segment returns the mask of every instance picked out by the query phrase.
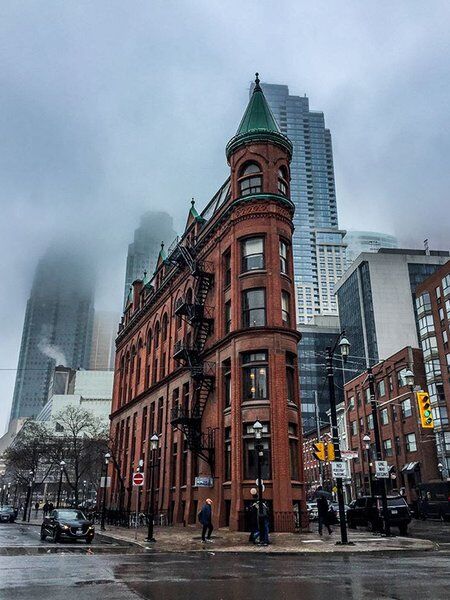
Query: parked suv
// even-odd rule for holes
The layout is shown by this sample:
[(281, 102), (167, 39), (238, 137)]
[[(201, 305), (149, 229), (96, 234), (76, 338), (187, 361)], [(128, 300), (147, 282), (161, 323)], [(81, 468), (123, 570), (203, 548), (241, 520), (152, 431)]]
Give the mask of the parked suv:
[[(381, 497), (377, 496), (373, 497), (369, 496), (364, 496), (352, 502), (347, 512), (347, 520), (349, 528), (355, 528), (359, 525), (366, 526), (373, 531), (377, 531), (381, 530), (382, 524), (382, 504)], [(407, 535), (408, 524), (411, 522), (411, 514), (407, 503), (404, 497), (400, 496), (389, 496), (387, 500), (389, 516), (389, 522), (391, 526), (398, 527), (400, 535)]]
[(83, 539), (88, 545), (93, 541), (95, 531), (93, 524), (87, 520), (85, 516), (80, 510), (74, 509), (58, 509), (53, 511), (50, 515), (45, 517), (41, 527), (41, 540), (45, 540), (47, 536), (52, 538), (53, 542), (59, 542), (62, 538), (75, 539)]
[(428, 518), (436, 518), (445, 521), (450, 520), (450, 482), (446, 481), (439, 482), (432, 482), (419, 484), (417, 489), (419, 498), (418, 499), (418, 516), (423, 519)]
[(0, 507), (0, 522), (7, 522), (14, 523), (17, 517), (17, 512), (12, 506), (6, 505), (4, 505)]

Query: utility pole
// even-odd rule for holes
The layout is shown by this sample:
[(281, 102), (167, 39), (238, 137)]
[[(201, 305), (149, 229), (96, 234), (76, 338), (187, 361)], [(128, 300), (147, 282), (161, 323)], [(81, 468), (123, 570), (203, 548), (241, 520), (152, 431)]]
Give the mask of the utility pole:
[[(378, 417), (378, 409), (375, 397), (375, 388), (374, 377), (371, 366), (367, 368), (371, 406), (371, 412), (373, 421), (375, 445), (377, 460), (381, 462), (382, 458), (381, 438)], [(386, 536), (391, 536), (388, 506), (387, 501), (386, 482), (384, 478), (382, 481), (377, 480), (377, 486), (380, 489), (382, 501), (382, 509), (384, 525), (384, 531)]]
[[(320, 442), (321, 433), (320, 432), (320, 418), (318, 400), (318, 394), (316, 390), (314, 391), (315, 407), (316, 428), (317, 432), (317, 441)], [(323, 483), (323, 469), (322, 462), (318, 460), (319, 478), (319, 483), (322, 487)]]

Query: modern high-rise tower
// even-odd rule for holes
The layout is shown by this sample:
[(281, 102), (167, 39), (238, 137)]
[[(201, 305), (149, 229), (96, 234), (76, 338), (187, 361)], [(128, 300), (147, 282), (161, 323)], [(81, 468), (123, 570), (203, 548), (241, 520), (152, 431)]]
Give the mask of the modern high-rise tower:
[(93, 319), (93, 310), (95, 277), (90, 262), (59, 245), (52, 245), (38, 263), (26, 309), (11, 415), (11, 420), (21, 417), (35, 417), (47, 401), (50, 382), (56, 364), (74, 368), (88, 368), (89, 364)]
[(105, 370), (114, 370), (115, 350), (115, 338), (117, 334), (118, 326), (120, 319), (119, 314), (113, 312), (103, 311), (95, 311), (92, 337), (90, 361), (90, 369), (98, 371)]
[(124, 305), (125, 305), (133, 282), (137, 279), (143, 279), (146, 272), (150, 279), (156, 267), (156, 261), (162, 240), (171, 244), (177, 233), (173, 230), (173, 220), (171, 216), (164, 212), (149, 211), (142, 216), (139, 227), (134, 231), (134, 240), (128, 247), (124, 295)]
[[(341, 276), (345, 269), (345, 245), (343, 241), (344, 232), (339, 230), (338, 225), (332, 146), (330, 130), (325, 127), (324, 113), (309, 110), (309, 98), (290, 95), (288, 85), (267, 84), (260, 84), (270, 107), (280, 127), (282, 133), (286, 134), (293, 143), (293, 154), (291, 166), (291, 198), (295, 205), (293, 246), (294, 274), (297, 287), (298, 315), (298, 323), (307, 323), (312, 322), (314, 315), (338, 315), (337, 304), (334, 295), (334, 284)], [(254, 90), (252, 84), (250, 94)]]

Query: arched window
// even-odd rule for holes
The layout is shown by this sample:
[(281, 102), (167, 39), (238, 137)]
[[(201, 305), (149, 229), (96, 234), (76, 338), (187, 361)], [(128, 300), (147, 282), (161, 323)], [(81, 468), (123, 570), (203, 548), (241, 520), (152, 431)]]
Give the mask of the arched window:
[(279, 168), (278, 173), (278, 190), (282, 195), (287, 196), (288, 185), (287, 180), (288, 182), (288, 177), (286, 167), (283, 166)]
[(243, 196), (260, 193), (262, 192), (262, 174), (261, 169), (258, 164), (254, 163), (247, 163), (242, 169), (238, 180), (240, 192), (240, 195)]
[(151, 329), (148, 331), (146, 344), (147, 354), (150, 354), (151, 350), (152, 338), (152, 331)]
[(189, 288), (186, 294), (186, 304), (192, 304), (193, 302), (193, 293), (191, 288)]
[(163, 342), (166, 341), (168, 333), (168, 318), (167, 313), (165, 313), (162, 320), (162, 340)]
[(160, 335), (160, 324), (158, 321), (155, 325), (154, 344), (155, 349), (159, 347)]

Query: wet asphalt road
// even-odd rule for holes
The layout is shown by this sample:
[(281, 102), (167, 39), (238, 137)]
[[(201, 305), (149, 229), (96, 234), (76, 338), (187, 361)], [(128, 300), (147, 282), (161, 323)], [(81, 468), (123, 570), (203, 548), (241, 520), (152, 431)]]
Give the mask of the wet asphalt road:
[[(440, 551), (417, 554), (364, 555), (252, 556), (214, 554), (213, 547), (203, 554), (180, 555), (168, 554), (96, 554), (96, 547), (92, 547), (93, 555), (68, 552), (63, 547), (59, 553), (36, 556), (0, 556), (0, 600), (98, 600), (139, 600), (242, 600), (330, 600), (351, 599), (375, 600), (423, 598), (437, 600), (450, 599), (450, 545), (443, 541)], [(0, 526), (0, 542), (4, 541), (3, 532), (4, 526)], [(433, 532), (439, 537), (439, 526)], [(445, 540), (448, 533), (446, 528), (443, 534)]]

